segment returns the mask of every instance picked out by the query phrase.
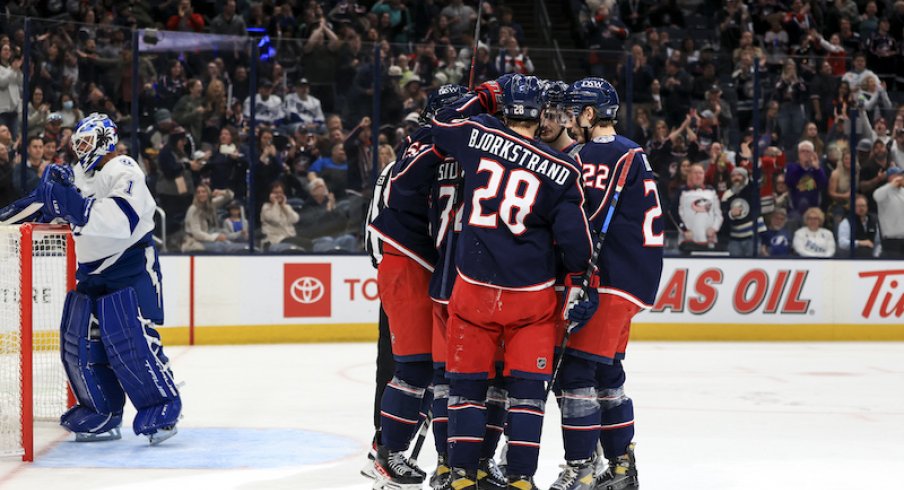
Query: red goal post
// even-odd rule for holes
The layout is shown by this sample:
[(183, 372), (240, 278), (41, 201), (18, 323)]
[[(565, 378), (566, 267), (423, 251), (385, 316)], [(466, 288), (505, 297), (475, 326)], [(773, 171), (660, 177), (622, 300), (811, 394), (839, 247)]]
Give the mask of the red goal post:
[(66, 293), (75, 288), (76, 260), (71, 230), (65, 225), (25, 224), (0, 227), (0, 456), (21, 456), (24, 461), (34, 461), (34, 424), (36, 420), (58, 421), (59, 417), (74, 401), (69, 391), (60, 356), (59, 327)]

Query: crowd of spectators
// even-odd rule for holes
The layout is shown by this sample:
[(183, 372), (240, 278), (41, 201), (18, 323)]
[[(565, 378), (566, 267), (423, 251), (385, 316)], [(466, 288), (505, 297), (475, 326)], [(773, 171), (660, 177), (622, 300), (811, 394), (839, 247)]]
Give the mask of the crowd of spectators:
[[(853, 234), (855, 257), (904, 257), (900, 248), (904, 234), (902, 191), (904, 180), (904, 41), (904, 0), (768, 0), (748, 1), (674, 0), (661, 2), (597, 0), (570, 0), (577, 41), (590, 50), (585, 60), (587, 72), (614, 79), (622, 95), (632, 99), (632, 113), (620, 113), (620, 131), (642, 144), (657, 175), (670, 237), (671, 253), (818, 257), (849, 256)], [(855, 216), (851, 217), (851, 190), (856, 193)], [(754, 131), (754, 111), (759, 111), (759, 127)], [(756, 166), (760, 179), (751, 186)]]
[[(43, 2), (12, 0), (0, 11), (0, 206), (34, 187), (47, 164), (71, 161), (67, 141), (74, 125), (84, 114), (102, 110), (120, 125), (120, 151), (138, 156), (165, 217), (170, 250), (243, 251), (254, 228), (256, 246), (275, 251), (360, 251), (364, 211), (374, 175), (373, 130), (377, 130), (379, 166), (389, 163), (418, 118), (429, 90), (445, 83), (468, 83), (475, 21), (481, 23), (474, 71), (477, 82), (511, 72), (533, 73), (536, 68), (526, 46), (525, 30), (504, 0), (486, 1), (479, 19), (475, 1), (351, 0), (165, 0), (158, 2)], [(729, 253), (735, 256), (830, 255), (823, 233), (806, 233), (817, 209), (840, 254), (851, 253), (839, 240), (855, 235), (856, 256), (898, 256), (904, 243), (902, 176), (896, 169), (904, 167), (904, 78), (896, 75), (903, 67), (904, 1), (811, 0), (807, 1), (672, 0), (662, 1), (569, 0), (576, 40), (587, 49), (580, 75), (602, 75), (613, 81), (634, 109), (620, 115), (620, 131), (643, 145), (657, 174), (673, 253)], [(131, 28), (146, 28), (138, 61), (138, 91), (133, 91)], [(24, 17), (31, 17), (30, 86), (23, 87)], [(852, 187), (868, 204), (858, 226), (849, 225)], [(754, 109), (759, 110), (759, 140), (753, 141)], [(262, 57), (251, 60), (251, 45), (259, 44)], [(26, 122), (21, 107), (26, 89), (29, 101)], [(131, 101), (138, 101), (138, 120), (132, 120)], [(849, 143), (852, 130), (857, 142), (853, 159)], [(759, 63), (759, 87), (755, 87), (754, 64)], [(252, 106), (258, 126), (250, 128)], [(134, 131), (139, 148), (131, 149)]]

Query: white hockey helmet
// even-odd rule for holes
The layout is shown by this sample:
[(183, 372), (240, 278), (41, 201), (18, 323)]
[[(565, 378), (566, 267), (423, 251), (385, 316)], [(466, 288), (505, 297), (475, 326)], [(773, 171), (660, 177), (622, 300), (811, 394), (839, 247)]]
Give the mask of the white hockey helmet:
[(87, 171), (92, 170), (104, 155), (114, 152), (118, 141), (118, 131), (116, 125), (106, 114), (98, 113), (92, 113), (80, 121), (76, 127), (71, 137), (71, 146), (81, 166)]

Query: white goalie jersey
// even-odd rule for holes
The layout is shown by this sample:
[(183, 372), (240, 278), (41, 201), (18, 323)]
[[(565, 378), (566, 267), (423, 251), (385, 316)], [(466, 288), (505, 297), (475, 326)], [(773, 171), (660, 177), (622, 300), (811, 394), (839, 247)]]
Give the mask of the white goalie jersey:
[(135, 160), (127, 156), (118, 156), (107, 162), (102, 168), (86, 173), (80, 165), (73, 165), (74, 182), (83, 197), (92, 199), (87, 224), (81, 227), (73, 226), (76, 255), (81, 265), (105, 259), (92, 273), (100, 273), (118, 260), (124, 251), (155, 229), (153, 217), (156, 204), (146, 184), (145, 175)]

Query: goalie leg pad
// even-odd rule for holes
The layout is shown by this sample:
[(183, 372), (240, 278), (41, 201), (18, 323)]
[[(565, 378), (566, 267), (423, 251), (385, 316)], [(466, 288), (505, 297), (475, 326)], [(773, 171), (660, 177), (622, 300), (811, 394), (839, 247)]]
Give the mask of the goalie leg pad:
[(174, 427), (181, 414), (181, 398), (162, 350), (159, 335), (150, 322), (141, 317), (138, 310), (137, 294), (133, 288), (126, 288), (100, 298), (97, 305), (102, 339), (112, 368), (138, 412), (133, 423), (133, 428), (136, 434), (152, 435), (160, 429), (170, 429)]
[(114, 373), (109, 367), (106, 354), (92, 315), (92, 300), (86, 295), (73, 291), (68, 293), (65, 301), (61, 326), (61, 357), (69, 382), (78, 404), (61, 416), (61, 425), (73, 432), (99, 434), (120, 427), (125, 399), (125, 395)]

